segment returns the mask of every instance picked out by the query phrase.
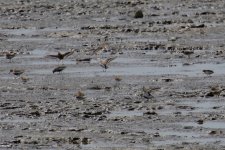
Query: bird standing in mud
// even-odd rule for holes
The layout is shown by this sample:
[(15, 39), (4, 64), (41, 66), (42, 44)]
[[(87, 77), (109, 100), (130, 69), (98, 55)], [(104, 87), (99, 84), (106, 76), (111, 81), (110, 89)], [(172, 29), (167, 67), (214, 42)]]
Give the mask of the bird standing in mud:
[(57, 66), (59, 67), (54, 68), (52, 72), (53, 72), (53, 75), (55, 72), (59, 72), (59, 73), (63, 71), (66, 67), (67, 66), (62, 65), (61, 66)]
[(20, 77), (23, 83), (25, 83), (31, 79), (26, 76), (22, 76)]
[(93, 50), (93, 55), (101, 54), (103, 52), (108, 50), (109, 48), (108, 44), (105, 43), (101, 45), (97, 48)]
[(119, 84), (121, 80), (122, 82), (122, 78), (119, 76), (115, 76), (114, 79), (116, 81), (116, 85), (115, 83), (114, 88), (118, 88), (117, 87), (119, 88)]
[(5, 54), (7, 60), (8, 58), (10, 61), (11, 62), (12, 62), (12, 58), (14, 58), (15, 57), (17, 53), (12, 51), (6, 52), (6, 56)]
[(188, 56), (189, 60), (190, 58), (190, 57), (193, 53), (194, 55), (194, 51), (182, 51), (183, 54)]
[(76, 92), (74, 96), (78, 99), (80, 100), (85, 98), (85, 94), (83, 92), (79, 91), (77, 92)]
[(218, 97), (220, 96), (221, 92), (223, 92), (225, 89), (221, 87), (218, 85), (214, 86), (210, 86), (210, 93), (207, 93), (213, 95), (214, 97), (214, 95)]
[(103, 72), (107, 72), (106, 71), (109, 67), (108, 66), (110, 62), (117, 58), (117, 56), (113, 57), (110, 57), (106, 59), (100, 60), (100, 65), (103, 69)]
[(11, 69), (9, 73), (10, 74), (11, 73), (15, 75), (15, 76), (19, 76), (24, 73), (24, 70), (22, 69)]
[(57, 53), (59, 54), (53, 55), (48, 55), (45, 57), (58, 58), (61, 62), (64, 58), (68, 57), (73, 54), (75, 50), (71, 50), (71, 51), (63, 53), (59, 52)]

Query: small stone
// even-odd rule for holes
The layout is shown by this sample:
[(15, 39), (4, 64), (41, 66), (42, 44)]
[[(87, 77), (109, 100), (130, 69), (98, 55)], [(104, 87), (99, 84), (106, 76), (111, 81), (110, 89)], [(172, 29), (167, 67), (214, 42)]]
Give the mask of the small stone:
[(203, 124), (204, 121), (201, 119), (196, 122), (199, 124)]
[(90, 140), (91, 139), (87, 138), (84, 137), (81, 142), (83, 142), (81, 143), (85, 145), (90, 144)]
[(134, 18), (143, 18), (144, 15), (143, 14), (142, 10), (138, 10), (135, 14)]
[(213, 130), (209, 132), (210, 135), (214, 135), (217, 134), (217, 131)]

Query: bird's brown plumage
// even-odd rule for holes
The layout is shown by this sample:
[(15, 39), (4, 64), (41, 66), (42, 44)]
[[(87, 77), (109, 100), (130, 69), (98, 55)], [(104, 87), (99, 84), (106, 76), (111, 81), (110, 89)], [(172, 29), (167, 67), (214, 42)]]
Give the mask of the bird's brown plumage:
[(67, 57), (68, 57), (73, 54), (75, 50), (71, 50), (73, 51), (66, 52), (64, 53), (58, 52), (58, 54), (54, 55), (47, 55), (47, 57), (56, 58), (60, 59), (58, 60), (62, 60)]
[(105, 72), (107, 68), (108, 70), (108, 64), (112, 61), (118, 57), (116, 56), (114, 57), (110, 57), (106, 59), (102, 60), (100, 60), (100, 65), (104, 70), (105, 68)]
[(9, 51), (8, 53), (7, 51), (5, 55), (7, 60), (8, 58), (11, 62), (11, 59), (15, 57), (17, 53), (16, 53), (12, 51)]

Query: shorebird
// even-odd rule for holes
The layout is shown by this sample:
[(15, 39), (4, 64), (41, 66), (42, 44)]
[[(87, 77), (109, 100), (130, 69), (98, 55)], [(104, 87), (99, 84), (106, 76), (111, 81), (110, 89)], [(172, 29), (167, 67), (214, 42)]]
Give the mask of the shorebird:
[(204, 73), (209, 76), (215, 72), (211, 70), (203, 70), (203, 74)]
[(59, 52), (57, 53), (59, 54), (53, 55), (48, 55), (45, 57), (58, 58), (61, 62), (64, 58), (68, 57), (73, 54), (75, 50), (71, 50), (71, 51), (63, 53)]
[(93, 55), (101, 54), (103, 52), (108, 50), (109, 49), (109, 45), (106, 43), (101, 44), (100, 46), (93, 50), (92, 56)]
[(114, 88), (118, 87), (119, 89), (120, 81), (122, 81), (122, 78), (119, 76), (115, 76), (114, 78), (116, 82), (116, 83), (114, 87)]
[(142, 90), (142, 94), (141, 92), (140, 96), (146, 99), (151, 99), (155, 97), (151, 94), (152, 90), (153, 89), (147, 89), (147, 88), (143, 86)]
[(24, 70), (22, 69), (11, 69), (9, 73), (9, 74), (12, 73), (16, 76), (19, 76), (24, 73)]
[(62, 65), (61, 66), (57, 66), (59, 67), (54, 68), (52, 72), (53, 72), (53, 75), (55, 72), (59, 72), (59, 73), (63, 71), (66, 67), (67, 66)]
[(5, 55), (7, 60), (8, 58), (10, 61), (11, 62), (12, 62), (12, 58), (14, 58), (15, 57), (17, 53), (12, 51), (9, 51), (8, 53), (7, 51)]
[(22, 76), (20, 77), (23, 83), (25, 83), (31, 79), (26, 76)]
[(194, 51), (182, 51), (183, 54), (188, 56), (189, 60), (190, 58), (190, 57), (193, 53), (194, 55)]
[(225, 89), (220, 87), (219, 85), (214, 85), (216, 86), (210, 86), (210, 93), (217, 96), (218, 98), (220, 96), (221, 92), (225, 90)]
[(119, 76), (115, 76), (114, 78), (116, 82), (119, 82), (123, 79)]
[(84, 99), (85, 94), (83, 92), (79, 91), (75, 93), (75, 97), (78, 99)]
[(100, 60), (100, 65), (103, 69), (103, 73), (104, 71), (105, 73), (108, 68), (109, 63), (118, 57), (116, 56), (112, 57), (110, 57), (106, 59)]

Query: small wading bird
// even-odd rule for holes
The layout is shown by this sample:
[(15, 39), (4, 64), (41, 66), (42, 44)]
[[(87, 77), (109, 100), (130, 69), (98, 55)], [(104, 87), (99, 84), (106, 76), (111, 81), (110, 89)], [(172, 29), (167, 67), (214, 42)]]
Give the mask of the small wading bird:
[(25, 83), (31, 79), (26, 76), (22, 76), (20, 77), (23, 83)]
[(64, 58), (68, 57), (73, 54), (75, 50), (71, 50), (71, 51), (63, 53), (59, 52), (57, 53), (59, 54), (53, 55), (48, 55), (45, 57), (58, 58), (61, 62)]
[(15, 75), (15, 76), (19, 76), (24, 73), (24, 70), (22, 69), (11, 69), (9, 73), (10, 74), (11, 73)]
[(12, 62), (12, 58), (14, 58), (15, 57), (17, 53), (12, 51), (9, 51), (8, 53), (7, 51), (5, 55), (7, 60), (8, 58), (10, 61), (11, 62)]
[(119, 89), (119, 84), (121, 80), (122, 82), (122, 78), (119, 76), (115, 76), (114, 78), (116, 82), (116, 83), (114, 87), (114, 88), (118, 87)]
[(119, 76), (115, 76), (114, 78), (116, 82), (119, 82), (123, 79)]
[(109, 48), (108, 44), (105, 44), (105, 43), (101, 45), (97, 48), (93, 50), (93, 55), (101, 54), (103, 52), (108, 50)]
[(210, 88), (211, 94), (212, 94), (218, 97), (220, 96), (221, 92), (225, 90), (224, 88), (222, 88), (218, 85), (214, 86), (211, 86)]
[(204, 73), (209, 76), (215, 72), (211, 70), (203, 70), (203, 74)]
[(103, 72), (107, 72), (106, 71), (109, 67), (108, 66), (110, 62), (117, 58), (117, 56), (113, 57), (110, 57), (106, 59), (102, 60), (100, 60), (100, 65), (103, 69)]
[(63, 71), (66, 67), (67, 66), (62, 65), (61, 66), (57, 66), (59, 67), (54, 68), (52, 72), (53, 72), (53, 75), (55, 72), (59, 72), (59, 73)]
[(190, 58), (190, 57), (193, 53), (194, 55), (194, 51), (182, 51), (183, 54), (188, 56), (189, 60)]
[(76, 92), (74, 96), (78, 99), (84, 99), (85, 98), (85, 94), (83, 92), (79, 91), (77, 92)]

